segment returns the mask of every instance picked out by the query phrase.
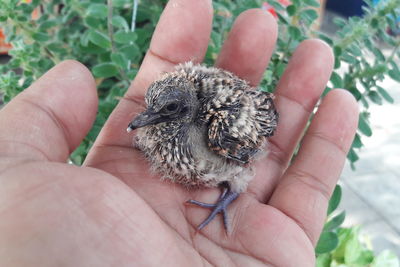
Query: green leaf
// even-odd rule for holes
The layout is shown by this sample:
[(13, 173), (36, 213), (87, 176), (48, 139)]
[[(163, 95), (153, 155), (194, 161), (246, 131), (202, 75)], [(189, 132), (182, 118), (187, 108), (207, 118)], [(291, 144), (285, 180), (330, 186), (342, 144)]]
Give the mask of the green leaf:
[(371, 267), (399, 267), (400, 265), (399, 260), (396, 255), (392, 252), (387, 250), (385, 250), (379, 254), (373, 261), (371, 265)]
[(85, 23), (89, 26), (94, 29), (98, 29), (103, 24), (101, 20), (95, 17), (86, 17), (84, 20)]
[(387, 91), (383, 88), (379, 86), (376, 86), (379, 93), (386, 101), (390, 103), (394, 103), (394, 100)]
[(332, 259), (332, 258), (331, 254), (327, 253), (325, 253), (323, 254), (317, 255), (316, 262), (316, 267), (331, 267)]
[(304, 1), (302, 0), (293, 0), (291, 1), (293, 5), (298, 6), (302, 5), (301, 4), (301, 1)]
[(335, 16), (333, 19), (333, 23), (337, 25), (340, 29), (341, 28), (345, 27), (348, 23), (348, 21), (338, 16)]
[(210, 44), (214, 47), (219, 47), (220, 45), (221, 37), (218, 32), (217, 32), (213, 30), (211, 33), (210, 40)]
[(346, 246), (348, 241), (352, 236), (352, 233), (354, 228), (339, 228), (338, 232), (337, 230), (339, 241), (338, 247), (332, 253), (332, 255), (335, 261), (342, 263), (344, 263), (345, 253)]
[(348, 90), (351, 92), (356, 99), (357, 101), (361, 99), (362, 97), (362, 95), (360, 91), (355, 87), (350, 87)]
[(373, 18), (371, 21), (371, 25), (373, 29), (374, 28), (375, 29), (379, 27), (379, 20), (377, 18)]
[(321, 236), (320, 236), (319, 240), (315, 249), (315, 252), (319, 254), (326, 253), (332, 251), (338, 246), (339, 240), (337, 234), (333, 232), (322, 232)]
[(365, 108), (368, 109), (369, 108), (369, 104), (365, 97), (364, 97), (360, 99), (360, 101)]
[(216, 1), (213, 2), (214, 9), (217, 15), (218, 14), (222, 16), (226, 16), (226, 14), (231, 14), (230, 9), (229, 11), (229, 7), (227, 7), (224, 3), (220, 3)]
[(382, 105), (382, 100), (381, 96), (377, 93), (377, 91), (372, 90), (368, 92), (368, 96), (372, 102), (373, 102), (379, 105)]
[(86, 145), (83, 141), (75, 150), (72, 154), (71, 153), (70, 159), (74, 164), (79, 166), (80, 165), (82, 164), (87, 153), (88, 149), (87, 144)]
[(345, 250), (345, 263), (350, 265), (351, 264), (356, 264), (362, 254), (362, 252), (364, 249), (358, 238), (359, 234), (359, 228), (354, 228), (351, 234), (351, 236), (347, 242)]
[(115, 42), (123, 44), (127, 44), (135, 42), (136, 38), (136, 34), (134, 32), (130, 32), (121, 31), (114, 33), (114, 38)]
[(292, 5), (287, 6), (286, 10), (289, 16), (291, 16), (295, 15), (295, 14), (297, 10), (296, 6), (292, 4)]
[(331, 81), (334, 88), (343, 88), (344, 86), (343, 81), (339, 74), (336, 72), (332, 72), (330, 79), (330, 81)]
[(89, 38), (90, 32), (91, 31), (88, 30), (84, 31), (81, 35), (80, 40), (80, 44), (85, 47), (89, 45)]
[(113, 53), (112, 52), (111, 57), (112, 62), (119, 66), (119, 67), (123, 69), (127, 69), (128, 67), (128, 59), (123, 55), (125, 54), (119, 53)]
[[(400, 69), (398, 65), (396, 64), (398, 64), (397, 60), (395, 60), (391, 59), (390, 61), (389, 59), (389, 65), (391, 66), (390, 70), (391, 69), (397, 72), (400, 72)], [(400, 56), (400, 53), (397, 54)]]
[(357, 261), (357, 264), (361, 266), (370, 266), (369, 263), (370, 265), (373, 261), (375, 257), (373, 251), (369, 250), (363, 250), (361, 253), (361, 254)]
[(66, 49), (63, 47), (63, 43), (61, 42), (53, 42), (51, 43), (46, 46), (48, 50), (51, 50), (49, 51), (57, 53), (62, 54), (66, 54), (68, 53)]
[(106, 51), (106, 52), (99, 55), (98, 56), (98, 62), (101, 63), (106, 62), (110, 62), (111, 58), (110, 57), (111, 54), (110, 53), (111, 51), (104, 50)]
[(348, 153), (347, 156), (347, 157), (351, 163), (353, 163), (359, 160), (359, 156), (358, 155), (353, 148), (351, 148)]
[(325, 34), (321, 33), (318, 33), (318, 38), (319, 38), (327, 43), (331, 46), (333, 46), (334, 42), (333, 41), (330, 37)]
[(280, 62), (276, 67), (276, 75), (279, 77), (281, 77), (284, 72), (286, 68), (286, 64), (285, 64), (282, 62)]
[(127, 0), (113, 0), (113, 6), (118, 7), (124, 7), (126, 5), (132, 4), (130, 3), (133, 1)]
[(316, 10), (314, 9), (306, 9), (300, 13), (300, 17), (305, 20), (309, 22), (310, 24), (315, 21), (318, 17), (319, 16)]
[(303, 0), (306, 5), (313, 7), (320, 7), (320, 5), (319, 1), (315, 0)]
[(130, 80), (134, 80), (135, 76), (136, 77), (138, 71), (139, 70), (135, 68), (131, 68), (127, 73), (128, 77)]
[(344, 61), (350, 64), (356, 64), (358, 62), (357, 58), (354, 57), (354, 56), (347, 53), (343, 53), (342, 56), (343, 61)]
[(39, 29), (42, 29), (40, 30), (45, 31), (50, 28), (57, 26), (57, 21), (55, 20), (48, 20), (46, 21), (45, 21), (39, 25)]
[(20, 4), (18, 7), (19, 10), (20, 8), (23, 12), (25, 16), (30, 16), (33, 11), (34, 7), (28, 4), (24, 3)]
[(363, 56), (362, 55), (362, 54), (361, 50), (359, 46), (355, 44), (353, 44), (348, 47), (348, 48), (351, 54), (357, 57)]
[(363, 145), (359, 134), (356, 134), (354, 137), (352, 144), (352, 147), (355, 148), (361, 148)]
[(381, 50), (375, 47), (372, 47), (372, 49), (370, 49), (377, 59), (381, 61), (385, 61), (386, 59), (384, 55)]
[(38, 61), (38, 65), (45, 70), (47, 70), (54, 66), (54, 65), (53, 61), (48, 58), (42, 58)]
[[(278, 1), (268, 1), (268, 5), (269, 3), (276, 11), (281, 11), (285, 10), (285, 7)], [(279, 13), (281, 12), (277, 12)]]
[(346, 215), (345, 211), (343, 211), (337, 215), (330, 220), (326, 223), (323, 229), (325, 232), (334, 230), (340, 226), (344, 221)]
[(107, 5), (103, 4), (91, 4), (88, 8), (85, 15), (98, 18), (105, 18), (107, 17), (108, 9)]
[(347, 229), (339, 229), (339, 246), (334, 253), (334, 257), (339, 255), (339, 251), (341, 256), (338, 260), (339, 261), (346, 264), (346, 266), (370, 266), (374, 259), (374, 255), (372, 251), (364, 247), (364, 245), (360, 242), (359, 238), (360, 234), (360, 227), (359, 226)]
[(290, 23), (287, 18), (283, 16), (279, 13), (277, 13), (279, 21), (280, 22), (286, 25), (290, 24)]
[(115, 64), (111, 63), (102, 63), (93, 67), (92, 71), (95, 77), (99, 77), (106, 78), (115, 76), (118, 72), (118, 70)]
[[(101, 115), (104, 115), (108, 117), (108, 114), (112, 111), (113, 107), (111, 110), (104, 110), (104, 101), (100, 101), (99, 106), (99, 113), (102, 114), (99, 116), (97, 116), (95, 121), (93, 125), (86, 138), (92, 141), (93, 142), (97, 137), (102, 127), (106, 120), (104, 119), (103, 118)], [(109, 85), (108, 89), (110, 87)]]
[(289, 25), (288, 32), (291, 38), (295, 40), (299, 40), (302, 36), (302, 34), (299, 28), (296, 27), (291, 25), (290, 27)]
[(392, 69), (393, 70), (389, 70), (388, 73), (388, 75), (394, 80), (400, 82), (400, 72), (397, 71)]
[(139, 48), (135, 45), (137, 44), (131, 44), (120, 48), (119, 51), (124, 54), (126, 59), (132, 60), (139, 57), (141, 55), (140, 52)]
[[(77, 16), (81, 16), (75, 11), (71, 10), (69, 10), (65, 15), (61, 17), (61, 22), (67, 24), (68, 24), (71, 23), (71, 25), (69, 26), (76, 25), (80, 25), (78, 24), (72, 23), (76, 18)], [(40, 19), (44, 19), (43, 15), (41, 15)], [(55, 12), (53, 11), (49, 11), (49, 13)], [(47, 6), (49, 5), (44, 5)], [(44, 15), (46, 15), (45, 13)]]
[(111, 43), (109, 37), (105, 34), (97, 30), (90, 30), (89, 36), (89, 40), (96, 45), (107, 49), (111, 47)]
[(340, 202), (342, 194), (342, 190), (340, 186), (341, 185), (336, 185), (336, 186), (332, 195), (329, 202), (327, 211), (327, 215), (330, 215), (338, 206)]
[(341, 65), (341, 61), (339, 57), (335, 57), (334, 69), (339, 69)]
[(364, 70), (360, 74), (361, 77), (374, 78), (374, 76), (382, 74), (387, 72), (387, 66), (384, 64), (378, 64), (370, 68), (368, 65), (367, 65)]
[(45, 42), (49, 40), (50, 40), (50, 36), (47, 33), (43, 32), (35, 32), (34, 34), (33, 32), (32, 38), (37, 41), (41, 42)]
[(20, 15), (22, 16), (17, 16), (17, 20), (20, 22), (27, 22), (28, 21), (28, 17), (25, 15)]
[(369, 137), (372, 136), (372, 131), (367, 120), (367, 114), (365, 113), (360, 113), (359, 117), (358, 128), (360, 131), (360, 132)]
[(129, 29), (129, 26), (126, 20), (121, 16), (115, 15), (117, 16), (113, 16), (112, 21), (112, 25), (118, 28), (121, 28), (125, 30), (126, 31), (130, 30)]
[(336, 58), (337, 57), (341, 56), (341, 55), (343, 51), (341, 47), (336, 45), (333, 47), (334, 54)]
[(324, 97), (333, 89), (330, 87), (326, 86), (321, 96)]

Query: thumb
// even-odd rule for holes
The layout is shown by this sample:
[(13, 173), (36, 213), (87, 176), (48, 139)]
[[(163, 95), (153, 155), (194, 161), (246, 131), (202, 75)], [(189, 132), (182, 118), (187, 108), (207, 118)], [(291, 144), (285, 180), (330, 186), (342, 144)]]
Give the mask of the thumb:
[(74, 61), (65, 61), (52, 68), (31, 86), (17, 96), (0, 111), (0, 158), (13, 158), (33, 160), (66, 161), (70, 153), (77, 147), (89, 130), (95, 118), (97, 107), (97, 97), (94, 79), (88, 70), (81, 63)]

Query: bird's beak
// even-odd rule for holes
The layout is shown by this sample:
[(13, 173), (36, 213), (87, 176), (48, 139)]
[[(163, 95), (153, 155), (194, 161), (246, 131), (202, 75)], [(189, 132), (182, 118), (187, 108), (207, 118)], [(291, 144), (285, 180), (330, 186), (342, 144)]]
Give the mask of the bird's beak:
[(129, 123), (127, 130), (127, 132), (129, 132), (138, 128), (144, 127), (144, 126), (156, 124), (162, 122), (162, 118), (160, 114), (155, 112), (149, 111), (151, 110), (147, 110), (143, 112), (136, 116), (133, 121)]

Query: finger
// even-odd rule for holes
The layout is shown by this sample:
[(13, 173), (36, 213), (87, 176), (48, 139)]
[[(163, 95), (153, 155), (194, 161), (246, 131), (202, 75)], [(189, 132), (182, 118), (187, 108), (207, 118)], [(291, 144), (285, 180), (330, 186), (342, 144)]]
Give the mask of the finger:
[(207, 50), (212, 23), (212, 8), (211, 1), (207, 0), (170, 0), (166, 6), (161, 16), (154, 33), (150, 45), (149, 50), (146, 55), (138, 73), (129, 90), (128, 95), (141, 98), (143, 97), (148, 87), (161, 73), (170, 71), (179, 63), (188, 61), (201, 62)]
[(314, 245), (318, 239), (321, 230), (326, 216), (326, 211), (329, 199), (335, 185), (341, 173), (346, 156), (351, 144), (357, 127), (358, 117), (358, 106), (353, 96), (346, 91), (342, 90), (334, 90), (327, 95), (312, 122), (305, 136), (299, 152), (294, 163), (288, 169), (271, 197), (269, 204), (280, 210), (293, 219), (306, 233)]
[(276, 21), (269, 13), (259, 9), (252, 9), (244, 12), (237, 18), (229, 35), (222, 48), (216, 63), (218, 67), (231, 71), (240, 77), (250, 82), (250, 84), (255, 85), (259, 83), (266, 68), (274, 48), (277, 37), (277, 25)]
[(131, 86), (125, 96), (120, 102), (109, 118), (96, 141), (95, 146), (123, 146), (132, 147), (132, 136), (127, 134), (125, 131), (129, 122), (141, 109), (140, 105), (142, 104), (144, 95), (150, 83), (154, 81), (161, 73), (171, 71), (175, 65), (181, 62), (189, 61), (200, 62), (203, 58), (206, 52), (211, 29), (212, 17), (212, 7), (210, 1), (186, 0), (172, 0), (168, 2), (154, 33), (149, 50), (146, 55), (139, 71)]
[[(249, 189), (261, 202), (265, 202), (274, 188), (278, 178), (282, 175), (303, 133), (308, 120), (328, 81), (333, 67), (333, 55), (330, 47), (320, 40), (308, 40), (301, 43), (292, 56), (286, 69), (278, 84), (275, 93), (276, 97), (275, 102), (276, 108), (280, 115), (277, 129), (274, 136), (268, 139), (269, 140), (267, 160), (260, 160), (257, 164), (257, 172), (256, 178)], [(265, 179), (265, 173), (269, 174), (270, 179)]]
[(289, 63), (276, 89), (276, 107), (281, 116), (280, 117), (279, 124), (275, 136), (270, 140), (273, 144), (282, 153), (274, 155), (279, 158), (279, 162), (284, 166), (288, 163), (296, 146), (303, 132), (307, 122), (316, 104), (325, 88), (331, 74), (334, 60), (331, 48), (322, 41), (314, 39), (302, 42), (296, 50)]
[(97, 107), (97, 94), (94, 79), (88, 70), (81, 64), (75, 61), (65, 61), (52, 68), (31, 86), (15, 98), (0, 111), (0, 125), (2, 125), (0, 133), (0, 155), (4, 157), (17, 157), (37, 160), (66, 161), (71, 152), (77, 147), (89, 130), (95, 118)]

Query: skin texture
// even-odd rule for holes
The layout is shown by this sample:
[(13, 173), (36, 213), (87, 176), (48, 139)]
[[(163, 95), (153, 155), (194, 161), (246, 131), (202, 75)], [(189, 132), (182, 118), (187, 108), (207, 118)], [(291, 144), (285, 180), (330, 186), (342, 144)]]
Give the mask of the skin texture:
[[(143, 109), (143, 95), (147, 87), (161, 72), (170, 71), (176, 63), (191, 60), (200, 63), (205, 53), (211, 28), (212, 10), (210, 1), (186, 0), (171, 0), (163, 13), (148, 52), (136, 79), (103, 128), (83, 167), (73, 166), (65, 163), (69, 155), (80, 142), (92, 125), (97, 110), (97, 98), (94, 80), (86, 67), (74, 61), (66, 61), (56, 66), (0, 111), (0, 266), (201, 266), (205, 265), (228, 266), (314, 266), (315, 258), (313, 251), (324, 222), (328, 200), (338, 179), (356, 128), (358, 116), (357, 104), (351, 95), (343, 90), (333, 90), (325, 96), (309, 128), (304, 134), (306, 123), (320, 96), (332, 70), (333, 58), (330, 48), (319, 40), (307, 40), (298, 47), (276, 90), (276, 105), (280, 115), (280, 122), (275, 136), (271, 139), (269, 155), (257, 163), (256, 176), (248, 188), (229, 208), (232, 230), (231, 236), (226, 235), (221, 220), (215, 220), (195, 235), (195, 228), (208, 214), (208, 210), (182, 204), (190, 198), (209, 203), (218, 199), (219, 189), (188, 191), (178, 185), (160, 181), (157, 175), (149, 172), (147, 162), (139, 152), (132, 148), (132, 135), (128, 135), (125, 130), (130, 120)], [(248, 10), (238, 17), (216, 64), (257, 85), (273, 50), (277, 34), (276, 22), (269, 14), (260, 10)], [(292, 153), (303, 135), (300, 151), (294, 162), (289, 164)]]

